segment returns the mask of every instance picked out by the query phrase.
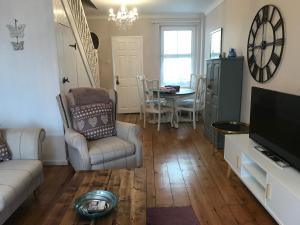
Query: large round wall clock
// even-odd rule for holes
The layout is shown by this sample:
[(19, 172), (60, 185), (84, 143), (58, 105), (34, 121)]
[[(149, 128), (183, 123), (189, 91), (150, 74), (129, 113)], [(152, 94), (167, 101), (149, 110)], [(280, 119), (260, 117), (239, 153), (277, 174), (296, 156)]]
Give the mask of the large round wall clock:
[(266, 5), (260, 9), (256, 15), (252, 23), (248, 38), (247, 55), (249, 69), (253, 78), (258, 82), (263, 83), (271, 79), (277, 70), (280, 64), (282, 57), (285, 42), (284, 25), (283, 19), (279, 10), (276, 6), (272, 5)]

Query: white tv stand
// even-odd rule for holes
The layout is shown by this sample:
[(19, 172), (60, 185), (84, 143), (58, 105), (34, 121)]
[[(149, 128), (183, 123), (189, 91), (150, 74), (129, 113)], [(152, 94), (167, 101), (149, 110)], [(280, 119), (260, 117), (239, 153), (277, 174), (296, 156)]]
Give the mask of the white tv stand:
[(225, 140), (224, 158), (232, 169), (258, 200), (280, 225), (300, 225), (300, 173), (291, 167), (283, 168), (278, 165), (262, 153), (255, 149), (256, 143), (250, 139), (248, 134), (242, 134), (238, 135), (226, 135)]

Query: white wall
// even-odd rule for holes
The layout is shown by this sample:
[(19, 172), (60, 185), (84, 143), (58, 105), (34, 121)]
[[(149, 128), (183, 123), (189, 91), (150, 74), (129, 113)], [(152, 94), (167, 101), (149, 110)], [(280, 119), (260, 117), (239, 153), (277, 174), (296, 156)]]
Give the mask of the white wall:
[[(193, 21), (200, 21), (202, 17), (196, 14), (188, 15), (181, 15), (171, 14), (166, 16), (158, 15), (146, 16), (138, 19), (129, 30), (124, 31), (120, 30), (111, 22), (107, 21), (107, 17), (97, 18), (88, 18), (89, 27), (91, 31), (96, 33), (100, 39), (99, 58), (99, 66), (101, 87), (108, 88), (113, 88), (113, 82), (112, 55), (111, 38), (113, 36), (143, 36), (143, 47), (144, 73), (148, 79), (160, 79), (160, 25), (187, 25), (189, 26), (194, 25), (197, 27), (198, 37), (199, 40), (201, 36), (201, 23), (193, 23)], [(200, 61), (197, 69), (201, 71)], [(197, 52), (201, 58), (202, 52)], [(199, 47), (202, 43), (198, 40)]]
[(223, 51), (227, 52), (230, 47), (236, 48), (239, 55), (244, 55), (246, 58), (247, 50), (247, 44), (248, 34), (253, 19), (257, 11), (265, 4), (273, 4), (279, 7), (284, 18), (286, 33), (286, 44), (282, 62), (278, 70), (272, 79), (264, 84), (260, 84), (253, 80), (250, 74), (245, 57), (244, 70), (243, 93), (242, 99), (241, 120), (245, 122), (249, 122), (250, 118), (251, 87), (254, 86), (300, 95), (299, 60), (299, 43), (300, 25), (299, 27), (300, 16), (299, 12), (300, 6), (300, 1), (294, 0), (224, 0), (224, 2), (206, 16), (205, 43), (205, 57), (208, 58), (210, 49), (210, 32), (219, 27), (224, 27), (223, 44)]
[[(35, 0), (28, 0), (24, 1), (16, 0), (11, 0), (7, 1), (1, 0), (0, 3), (0, 103), (1, 107), (0, 112), (0, 127), (41, 127), (46, 130), (47, 136), (44, 147), (43, 156), (44, 160), (50, 162), (65, 162), (66, 158), (64, 146), (63, 131), (62, 124), (55, 98), (59, 91), (57, 56), (55, 41), (52, 7), (52, 1), (48, 0), (39, 1)], [(25, 49), (22, 51), (14, 51), (10, 43), (12, 40), (6, 27), (6, 24), (13, 24), (15, 17), (21, 23), (26, 24), (25, 33)]]

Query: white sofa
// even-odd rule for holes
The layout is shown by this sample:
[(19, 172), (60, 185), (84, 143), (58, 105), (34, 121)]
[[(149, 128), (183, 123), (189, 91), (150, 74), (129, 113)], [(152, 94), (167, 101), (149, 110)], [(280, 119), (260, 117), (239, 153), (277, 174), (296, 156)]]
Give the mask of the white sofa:
[(43, 169), (41, 160), (41, 153), (42, 141), (44, 140), (45, 134), (44, 130), (35, 128), (28, 128), (26, 129), (9, 129), (3, 130), (3, 134), (7, 141), (10, 150), (11, 150), (13, 159), (9, 161), (0, 162), (0, 225), (2, 225), (27, 198), (39, 187), (43, 180)]

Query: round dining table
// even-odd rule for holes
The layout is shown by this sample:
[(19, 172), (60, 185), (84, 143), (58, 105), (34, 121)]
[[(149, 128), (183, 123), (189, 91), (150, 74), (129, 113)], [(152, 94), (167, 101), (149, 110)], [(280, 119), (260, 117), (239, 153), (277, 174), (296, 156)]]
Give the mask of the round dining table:
[(177, 114), (176, 111), (176, 106), (177, 100), (189, 97), (195, 94), (195, 90), (191, 88), (180, 87), (179, 91), (175, 92), (168, 92), (163, 90), (159, 90), (160, 94), (160, 97), (165, 99), (171, 103), (173, 110), (174, 115), (173, 120), (173, 124), (175, 128), (178, 128), (178, 123), (179, 119)]

